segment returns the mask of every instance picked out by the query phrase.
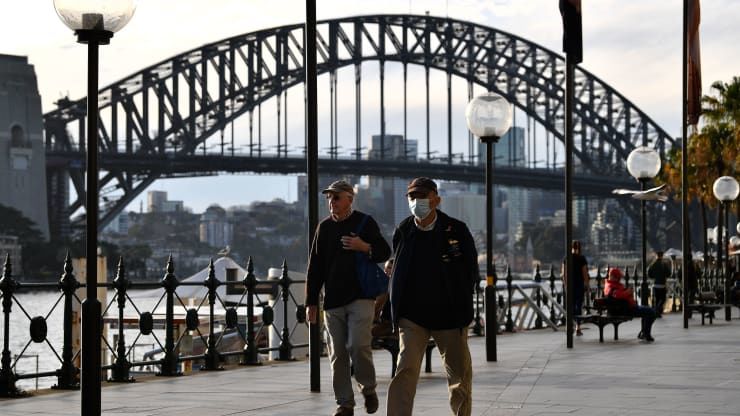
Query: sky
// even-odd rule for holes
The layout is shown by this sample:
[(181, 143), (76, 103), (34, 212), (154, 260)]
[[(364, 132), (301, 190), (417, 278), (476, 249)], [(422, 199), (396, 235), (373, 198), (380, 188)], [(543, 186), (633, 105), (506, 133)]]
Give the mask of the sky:
[[(672, 136), (681, 136), (681, 80), (682, 2), (678, 0), (583, 0), (583, 32), (584, 60), (581, 66), (612, 86), (650, 116)], [(100, 86), (108, 85), (145, 67), (203, 44), (262, 29), (301, 22), (305, 19), (305, 2), (292, 0), (141, 0), (131, 21), (100, 51)], [(75, 35), (56, 16), (52, 0), (27, 0), (20, 2), (4, 2), (0, 7), (0, 53), (26, 56), (35, 68), (44, 112), (54, 109), (54, 101), (66, 95), (73, 99), (84, 98), (86, 85), (86, 47), (76, 43)], [(317, 0), (317, 19), (380, 13), (399, 14), (407, 13), (443, 16), (479, 23), (512, 33), (560, 53), (562, 29), (557, 0), (428, 0), (422, 1), (384, 0), (364, 1), (342, 0)], [(170, 199), (183, 201), (197, 213), (212, 203), (228, 206), (275, 198), (296, 199), (295, 178), (251, 175), (222, 175), (214, 177), (157, 181), (148, 190), (168, 190)], [(727, 81), (740, 73), (740, 32), (735, 28), (740, 16), (740, 0), (704, 0), (702, 4), (701, 49), (703, 88), (705, 94), (709, 93), (711, 83), (718, 80)], [(350, 82), (340, 100), (341, 109), (354, 101)], [(410, 99), (409, 113), (423, 112), (423, 99)], [(302, 134), (302, 115), (289, 130), (289, 134)], [(389, 116), (389, 133), (398, 128), (397, 113)], [(390, 96), (389, 111), (399, 108), (400, 97)], [(321, 102), (320, 90), (320, 130), (326, 129)], [(143, 194), (127, 208), (138, 211)], [(464, 124), (464, 107), (456, 110)], [(362, 127), (367, 134), (378, 133)]]

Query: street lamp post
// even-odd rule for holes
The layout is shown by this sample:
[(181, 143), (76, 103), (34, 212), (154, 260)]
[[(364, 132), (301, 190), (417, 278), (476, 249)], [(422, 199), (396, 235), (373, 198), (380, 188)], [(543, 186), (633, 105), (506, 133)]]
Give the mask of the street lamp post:
[[(728, 249), (728, 254), (724, 256), (723, 262), (717, 264), (722, 266), (724, 280), (724, 293), (725, 317), (726, 321), (731, 321), (730, 293), (729, 292), (731, 286), (729, 268), (729, 241), (728, 216), (729, 204), (737, 198), (740, 191), (740, 187), (736, 179), (731, 176), (723, 176), (714, 181), (713, 187), (713, 192), (715, 196), (720, 202), (724, 214), (724, 218), (718, 222), (717, 240), (718, 254), (718, 263), (722, 260), (720, 257), (723, 249)], [(722, 233), (723, 223), (727, 232), (723, 240)]]
[(486, 227), (487, 242), (486, 269), (487, 282), (484, 297), (486, 314), (485, 325), (486, 357), (487, 361), (497, 361), (496, 339), (498, 328), (498, 323), (496, 311), (496, 277), (492, 251), (494, 234), (493, 201), (493, 151), (495, 144), (499, 139), (511, 126), (513, 115), (511, 105), (499, 94), (489, 92), (474, 98), (468, 103), (465, 113), (467, 125), (472, 134), (479, 137), (482, 143), (486, 143)]
[(97, 297), (98, 178), (98, 79), (99, 46), (108, 44), (114, 33), (124, 27), (132, 17), (136, 7), (135, 0), (54, 0), (54, 6), (60, 18), (75, 34), (79, 43), (88, 44), (86, 179), (86, 297), (82, 304), (81, 377), (81, 415), (101, 415), (101, 304)]
[[(646, 146), (641, 146), (636, 148), (628, 155), (627, 162), (627, 168), (630, 174), (640, 182), (641, 190), (644, 191), (646, 187), (646, 183), (657, 175), (661, 167), (661, 161), (657, 152), (653, 149)], [(642, 273), (641, 292), (641, 304), (645, 307), (648, 303), (648, 298), (649, 294), (647, 280), (646, 249), (646, 215), (645, 200), (640, 200), (641, 226), (641, 269)]]

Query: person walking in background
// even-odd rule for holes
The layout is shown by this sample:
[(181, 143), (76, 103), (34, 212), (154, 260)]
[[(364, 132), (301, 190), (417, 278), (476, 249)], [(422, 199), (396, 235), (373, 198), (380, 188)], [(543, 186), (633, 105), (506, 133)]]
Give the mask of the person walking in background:
[(663, 251), (659, 250), (655, 251), (656, 258), (649, 266), (647, 270), (648, 277), (653, 280), (653, 306), (655, 310), (657, 318), (661, 318), (666, 298), (666, 284), (667, 280), (671, 275), (671, 268), (663, 258)]
[(333, 183), (321, 192), (326, 195), (330, 215), (319, 223), (311, 247), (307, 273), (306, 290), (307, 320), (311, 323), (317, 323), (319, 293), (324, 289), (324, 314), (329, 336), (329, 355), (332, 373), (332, 383), (337, 406), (334, 416), (353, 416), (355, 404), (350, 368), (354, 368), (354, 376), (364, 397), (364, 403), (367, 413), (375, 413), (378, 408), (375, 371), (372, 358), (371, 341), (371, 328), (374, 316), (374, 298), (363, 296), (356, 270), (356, 253), (360, 252), (369, 257), (372, 262), (379, 263), (389, 259), (390, 247), (383, 237), (375, 220), (363, 213), (352, 209), (354, 190), (350, 184), (340, 180)]
[[(563, 261), (561, 269), (561, 274), (563, 281), (563, 285), (567, 284), (567, 280), (570, 276), (574, 276), (573, 285), (573, 298), (572, 302), (573, 306), (574, 316), (582, 315), (582, 308), (586, 289), (590, 287), (590, 280), (588, 272), (588, 264), (586, 259), (582, 254), (580, 240), (572, 240), (572, 270), (570, 274), (565, 274), (565, 258)], [(582, 333), (580, 319), (575, 318), (575, 323), (576, 335), (581, 337)]]
[(441, 355), (447, 374), (450, 407), (454, 415), (470, 415), (472, 404), (472, 368), (468, 342), (468, 327), (473, 318), (473, 289), (479, 278), (476, 248), (472, 236), (465, 223), (451, 217), (436, 208), (441, 204), (436, 183), (427, 177), (413, 179), (406, 190), (411, 215), (398, 225), (392, 237), (395, 263), (390, 284), (390, 295), (392, 318), (399, 331), (399, 353), (396, 373), (388, 388), (387, 415), (408, 416), (412, 413), (421, 364), (429, 338), (433, 338)]
[(604, 288), (604, 295), (611, 298), (625, 303), (628, 315), (637, 317), (641, 317), (641, 330), (637, 337), (647, 342), (655, 341), (651, 334), (652, 325), (655, 320), (656, 316), (654, 309), (650, 307), (637, 305), (631, 288), (626, 288), (621, 282), (623, 275), (620, 269), (614, 268), (609, 271), (607, 281)]

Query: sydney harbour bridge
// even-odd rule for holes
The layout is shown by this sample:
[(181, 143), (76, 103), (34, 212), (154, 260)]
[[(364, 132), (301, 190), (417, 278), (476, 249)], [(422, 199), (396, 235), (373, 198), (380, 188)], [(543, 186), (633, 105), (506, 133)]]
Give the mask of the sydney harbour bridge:
[[(453, 77), (466, 81), (468, 97), (489, 89), (505, 96), (526, 119), (560, 144), (564, 136), (565, 61), (562, 56), (535, 43), (500, 30), (450, 18), (412, 15), (369, 15), (320, 21), (317, 30), (318, 75), (329, 75), (330, 108), (328, 134), (320, 138), (320, 173), (411, 177), (423, 175), (444, 180), (484, 182), (484, 169), (477, 156), (477, 139), (464, 132), (467, 141), (453, 140), (460, 132), (453, 133), (453, 119), (463, 115), (451, 112)], [(157, 179), (222, 173), (295, 174), (306, 172), (305, 134), (287, 136), (289, 113), (304, 118), (305, 109), (287, 108), (289, 89), (305, 98), (304, 24), (296, 24), (257, 31), (210, 43), (156, 63), (99, 90), (98, 97), (100, 107), (99, 130), (101, 217), (102, 228)], [(573, 188), (577, 194), (607, 198), (614, 187), (636, 187), (623, 164), (628, 154), (637, 145), (653, 146), (663, 157), (675, 140), (623, 95), (583, 68), (575, 68), (574, 136), (576, 169)], [(44, 115), (51, 235), (65, 235), (74, 223), (84, 221), (84, 169), (86, 98), (58, 101), (58, 108)], [(390, 156), (385, 143), (388, 99), (403, 96), (403, 142), (407, 146), (408, 67), (423, 67), (425, 91), (415, 87), (410, 94), (426, 96), (425, 133), (417, 141), (425, 150), (416, 157)], [(564, 173), (553, 157), (553, 163), (504, 164), (494, 169), (495, 184), (544, 189), (563, 189)], [(446, 140), (435, 148), (430, 144), (430, 89), (441, 89), (439, 83), (430, 86), (430, 73), (436, 71), (446, 76)], [(355, 138), (341, 137), (338, 128), (339, 69), (354, 68), (354, 86), (344, 87), (343, 98), (354, 94)], [(371, 133), (380, 135), (381, 147), (369, 158), (369, 132), (362, 132), (362, 118), (371, 112), (379, 115), (380, 123)], [(386, 91), (386, 64), (401, 65), (404, 91)], [(379, 90), (363, 90), (363, 69), (368, 61), (378, 62)], [(263, 114), (270, 112), (277, 134), (262, 135)], [(629, 199), (619, 201), (629, 216), (639, 218), (638, 205)], [(241, 130), (235, 139), (233, 124), (243, 116), (248, 119), (248, 132)], [(363, 94), (380, 94), (379, 106), (363, 106)], [(276, 102), (276, 106), (265, 112), (267, 102)], [(76, 195), (70, 202), (70, 182)]]

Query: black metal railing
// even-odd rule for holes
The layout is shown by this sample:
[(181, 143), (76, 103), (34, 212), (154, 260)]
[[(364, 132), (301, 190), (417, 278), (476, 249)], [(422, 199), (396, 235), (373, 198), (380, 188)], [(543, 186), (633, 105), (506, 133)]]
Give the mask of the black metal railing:
[[(182, 375), (184, 364), (200, 363), (200, 371), (219, 371), (230, 357), (237, 358), (240, 365), (261, 365), (260, 354), (276, 353), (276, 360), (292, 360), (294, 349), (308, 347), (307, 342), (298, 342), (295, 336), (297, 328), (307, 325), (305, 310), (292, 292), (294, 285), (306, 281), (292, 279), (284, 261), (279, 278), (264, 280), (256, 279), (252, 257), (248, 259), (243, 279), (218, 280), (212, 259), (207, 269), (207, 277), (200, 281), (179, 280), (176, 275), (174, 262), (171, 256), (167, 260), (164, 277), (159, 281), (134, 282), (127, 278), (124, 259), (119, 260), (114, 279), (98, 286), (114, 291), (102, 313), (103, 320), (114, 333), (112, 343), (103, 335), (103, 350), (111, 359), (109, 364), (101, 366), (110, 383), (134, 382), (133, 369), (157, 370), (156, 375), (166, 377)], [(56, 377), (55, 389), (79, 389), (79, 350), (73, 344), (78, 318), (77, 311), (81, 300), (75, 292), (87, 286), (75, 277), (71, 259), (68, 254), (64, 261), (63, 273), (57, 283), (20, 282), (13, 277), (10, 257), (6, 256), (0, 281), (0, 292), (4, 320), (2, 355), (0, 361), (0, 397), (17, 397), (25, 394), (15, 383), (20, 380)], [(514, 278), (510, 269), (506, 266), (505, 280), (498, 282), (495, 289), (500, 313), (496, 318), (498, 331), (513, 332), (517, 329), (557, 328), (565, 322), (564, 294), (561, 276), (556, 275), (554, 265), (550, 265), (548, 276), (542, 277), (539, 264), (530, 278)], [(46, 344), (57, 365), (55, 369), (21, 373), (15, 368), (18, 361), (32, 355), (25, 352), (32, 343)], [(17, 294), (37, 290), (52, 290), (60, 294), (45, 314), (33, 316), (18, 298)], [(22, 335), (11, 332), (11, 313), (19, 314), (28, 319), (28, 339), (20, 352), (12, 350), (9, 341)], [(604, 275), (600, 265), (584, 295), (584, 306), (588, 311), (595, 298), (603, 296), (603, 287), (610, 269), (607, 264)], [(724, 289), (725, 276), (712, 270), (698, 271), (697, 284), (699, 290), (717, 292)], [(63, 315), (63, 333), (61, 345), (49, 340), (47, 322), (50, 315), (61, 308)], [(132, 295), (132, 291), (154, 291), (156, 302), (146, 311)], [(681, 308), (675, 304), (681, 298), (680, 271), (674, 271), (670, 293), (674, 310)], [(480, 299), (480, 281), (474, 293), (476, 323), (483, 314), (484, 303)], [(191, 336), (205, 347), (201, 353), (194, 353), (182, 346)], [(639, 276), (625, 267), (625, 280), (628, 286), (639, 288)], [(188, 296), (190, 304), (186, 303), (178, 292), (179, 288), (204, 288), (194, 296)], [(266, 332), (276, 335), (280, 345), (272, 346), (264, 345)], [(238, 338), (237, 349), (225, 347), (224, 342), (226, 336)], [(150, 350), (138, 361), (132, 354), (143, 346)], [(279, 311), (272, 309), (279, 304)]]
[[(308, 347), (307, 342), (298, 342), (293, 338), (298, 327), (306, 324), (305, 307), (299, 303), (291, 290), (294, 285), (306, 281), (290, 279), (287, 263), (283, 263), (281, 277), (276, 280), (259, 280), (255, 277), (252, 259), (248, 259), (245, 277), (240, 281), (220, 281), (216, 276), (213, 261), (209, 263), (207, 279), (200, 281), (179, 281), (175, 273), (174, 262), (171, 255), (166, 264), (164, 277), (158, 282), (135, 282), (126, 278), (124, 259), (119, 260), (116, 275), (112, 282), (100, 283), (99, 287), (115, 291), (102, 313), (103, 321), (115, 332), (113, 342), (102, 336), (103, 350), (111, 357), (110, 364), (101, 366), (104, 374), (110, 374), (108, 382), (132, 382), (131, 370), (135, 368), (158, 368), (158, 376), (177, 376), (182, 374), (181, 367), (183, 363), (201, 362), (203, 371), (221, 370), (227, 357), (236, 356), (242, 365), (260, 365), (260, 354), (278, 351), (280, 360), (291, 360), (294, 349)], [(64, 263), (64, 272), (57, 283), (38, 283), (20, 282), (13, 277), (10, 259), (6, 257), (0, 282), (4, 321), (2, 357), (0, 361), (0, 397), (17, 397), (25, 394), (17, 385), (17, 380), (37, 378), (56, 377), (56, 389), (78, 389), (80, 368), (77, 362), (80, 352), (72, 346), (77, 317), (73, 310), (82, 302), (74, 292), (87, 286), (76, 279), (69, 254)], [(58, 367), (52, 370), (21, 373), (16, 369), (17, 362), (25, 357), (25, 352), (32, 343), (48, 345), (50, 353), (58, 360)], [(53, 290), (59, 292), (59, 296), (45, 315), (32, 316), (16, 295), (22, 291)], [(10, 340), (20, 338), (21, 334), (11, 333), (11, 313), (22, 313), (29, 321), (29, 338), (20, 352), (11, 351)], [(63, 309), (63, 334), (61, 347), (48, 339), (47, 317), (58, 308)], [(143, 310), (131, 296), (132, 289), (164, 290), (151, 310)], [(206, 289), (197, 305), (186, 305), (176, 289), (196, 286)], [(131, 360), (132, 353), (140, 344), (141, 337), (151, 337), (159, 348), (149, 352), (139, 361)], [(205, 346), (203, 353), (186, 355), (181, 349), (185, 336), (192, 336)], [(227, 334), (237, 334), (244, 348), (229, 351), (221, 344)], [(276, 347), (261, 345), (265, 331), (274, 330), (281, 343)], [(278, 323), (266, 295), (281, 303), (282, 320)], [(227, 302), (217, 290), (222, 286), (228, 288), (230, 293), (240, 295), (238, 300)], [(207, 322), (201, 325), (202, 311), (205, 307)], [(160, 309), (164, 307), (164, 318), (158, 318)], [(261, 315), (256, 314), (256, 307), (261, 307)], [(216, 314), (217, 307), (223, 310), (223, 314)], [(176, 309), (185, 312), (175, 314)]]

